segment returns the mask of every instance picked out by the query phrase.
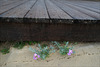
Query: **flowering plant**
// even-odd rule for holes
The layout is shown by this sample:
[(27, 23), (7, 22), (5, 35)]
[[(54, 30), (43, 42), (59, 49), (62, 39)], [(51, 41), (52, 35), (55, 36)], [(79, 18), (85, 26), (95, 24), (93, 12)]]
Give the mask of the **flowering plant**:
[(40, 44), (38, 44), (39, 50), (33, 49), (30, 47), (29, 46), (29, 50), (30, 50), (35, 53), (33, 57), (35, 59), (37, 59), (37, 57), (43, 59), (44, 60), (47, 56), (48, 58), (49, 54), (55, 52), (54, 47), (50, 46), (50, 47), (45, 46), (47, 47), (42, 48)]
[(69, 42), (64, 42), (65, 44), (65, 46), (60, 46), (62, 45), (58, 42), (55, 41), (51, 43), (54, 43), (55, 47), (56, 45), (59, 50), (59, 53), (62, 55), (67, 55), (65, 54), (70, 55), (72, 54), (70, 53), (74, 53), (76, 52), (72, 52), (72, 49), (75, 47), (69, 47), (68, 49), (68, 46)]

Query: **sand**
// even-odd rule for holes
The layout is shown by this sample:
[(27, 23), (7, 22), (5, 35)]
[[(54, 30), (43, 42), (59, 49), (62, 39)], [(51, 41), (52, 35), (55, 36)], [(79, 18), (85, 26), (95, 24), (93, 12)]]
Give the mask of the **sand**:
[[(19, 50), (12, 47), (11, 49), (10, 47), (10, 53), (9, 53), (5, 55), (4, 55), (0, 53), (0, 67), (100, 67), (100, 43), (78, 43), (73, 50), (75, 50), (76, 53), (70, 56), (66, 55), (65, 56), (61, 56), (58, 52), (57, 50), (56, 53), (52, 54), (45, 60), (37, 59), (39, 60), (33, 60), (33, 53), (30, 51), (29, 51), (28, 47), (30, 46), (25, 46), (24, 48)], [(34, 48), (35, 48), (35, 46), (31, 46)]]

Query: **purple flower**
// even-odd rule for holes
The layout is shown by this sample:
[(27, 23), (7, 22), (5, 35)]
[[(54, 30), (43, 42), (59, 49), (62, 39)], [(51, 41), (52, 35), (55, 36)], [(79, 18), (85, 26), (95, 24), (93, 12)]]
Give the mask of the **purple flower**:
[(69, 49), (69, 53), (73, 53), (73, 51)]
[(71, 55), (73, 52), (73, 51), (69, 49), (69, 53), (67, 53), (67, 55)]
[(40, 55), (38, 55), (35, 53), (33, 57), (34, 61), (35, 60), (38, 58), (40, 58)]
[(34, 55), (35, 56), (37, 56), (36, 52)]
[(71, 55), (71, 53), (67, 53), (67, 55)]
[(36, 60), (38, 58), (34, 56), (33, 55), (33, 59)]
[(38, 58), (40, 58), (40, 55), (38, 55)]

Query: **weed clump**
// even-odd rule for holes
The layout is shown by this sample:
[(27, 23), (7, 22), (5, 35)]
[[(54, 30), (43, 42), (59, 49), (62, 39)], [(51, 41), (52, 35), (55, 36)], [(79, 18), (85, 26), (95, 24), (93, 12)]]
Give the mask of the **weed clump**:
[(0, 51), (2, 54), (6, 54), (9, 53), (9, 48), (4, 48), (1, 50)]
[(31, 47), (29, 47), (29, 50), (33, 52), (34, 52), (34, 53), (39, 55), (41, 59), (44, 59), (42, 60), (46, 59), (46, 57), (50, 56), (48, 55), (55, 52), (54, 47), (53, 46), (47, 47), (48, 46), (43, 47), (42, 48), (40, 44), (38, 44), (39, 50), (34, 49)]
[(25, 42), (16, 42), (13, 46), (14, 48), (21, 49), (25, 46)]

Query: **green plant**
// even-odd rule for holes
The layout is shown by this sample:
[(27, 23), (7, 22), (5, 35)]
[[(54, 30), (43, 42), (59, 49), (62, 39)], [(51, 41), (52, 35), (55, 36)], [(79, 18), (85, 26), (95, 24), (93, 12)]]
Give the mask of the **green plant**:
[(60, 45), (61, 47), (61, 44), (60, 43), (56, 41), (55, 41), (50, 42), (54, 44), (52, 45), (55, 45), (58, 49)]
[(2, 54), (5, 54), (9, 53), (9, 48), (5, 48), (1, 50), (0, 51)]
[(43, 44), (42, 47), (43, 48), (47, 46), (47, 44)]
[(55, 41), (51, 43), (53, 43), (59, 50), (59, 52), (61, 55), (65, 55), (69, 52), (69, 48), (71, 50), (75, 47), (68, 47), (69, 42), (64, 42), (64, 44), (66, 45), (62, 46), (61, 45), (59, 42)]
[(25, 42), (29, 44), (27, 45), (32, 45), (33, 42), (31, 41), (27, 41)]
[(78, 44), (78, 42), (75, 42), (74, 45)]
[(13, 46), (14, 48), (21, 49), (25, 46), (25, 42), (16, 42)]
[(36, 41), (33, 41), (33, 44), (41, 43), (40, 42)]
[(54, 53), (55, 51), (53, 46), (47, 47), (47, 46), (42, 48), (40, 44), (38, 44), (39, 50), (34, 49), (34, 50), (30, 47), (29, 46), (29, 50), (41, 56), (39, 57), (44, 60), (45, 58), (49, 56), (50, 53)]
[(32, 43), (35, 44), (40, 43), (37, 41), (26, 41), (24, 42), (29, 44), (27, 45), (32, 45)]

